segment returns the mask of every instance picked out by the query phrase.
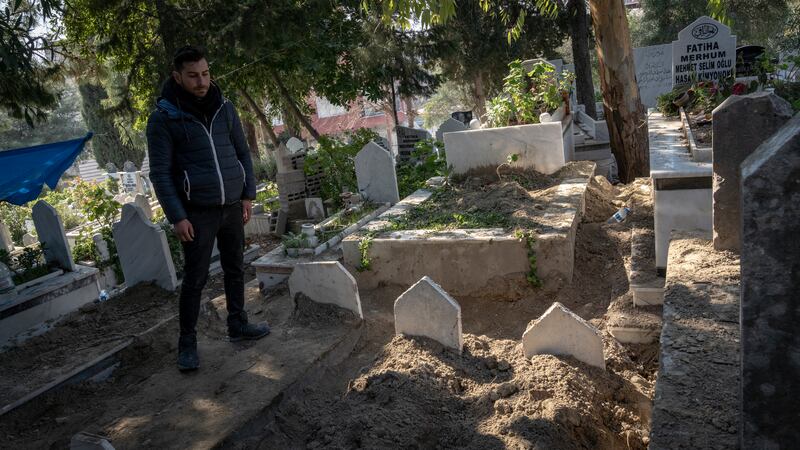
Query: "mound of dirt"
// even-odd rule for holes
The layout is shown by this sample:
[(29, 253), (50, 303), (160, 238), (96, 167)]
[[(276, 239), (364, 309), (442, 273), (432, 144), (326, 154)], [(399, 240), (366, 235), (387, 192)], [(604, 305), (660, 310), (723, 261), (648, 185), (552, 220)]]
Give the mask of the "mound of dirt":
[(430, 340), (395, 337), (371, 365), (352, 381), (340, 401), (309, 395), (302, 400), (289, 399), (282, 408), (282, 422), (288, 427), (301, 426), (308, 430), (306, 448), (465, 448), (478, 449), (523, 448), (562, 449), (587, 448), (646, 448), (650, 385), (631, 370), (635, 366), (612, 339), (607, 339), (606, 350), (609, 369), (605, 371), (585, 365), (572, 358), (540, 355), (528, 360), (524, 358), (517, 342), (466, 334), (463, 355), (458, 355)]
[(311, 299), (303, 293), (298, 293), (295, 297), (295, 308), (288, 322), (288, 326), (296, 326), (316, 328), (326, 327), (343, 323), (348, 324), (356, 324), (360, 319), (351, 311), (332, 304), (319, 303)]
[(594, 176), (590, 181), (587, 188), (585, 200), (585, 211), (583, 221), (591, 223), (599, 222), (603, 222), (609, 219), (618, 209), (614, 202), (618, 190), (612, 185), (608, 181), (604, 176)]

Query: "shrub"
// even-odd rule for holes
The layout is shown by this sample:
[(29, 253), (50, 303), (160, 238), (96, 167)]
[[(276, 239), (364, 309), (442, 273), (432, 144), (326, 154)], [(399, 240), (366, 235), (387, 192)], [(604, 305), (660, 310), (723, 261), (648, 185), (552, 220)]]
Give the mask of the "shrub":
[(554, 67), (546, 62), (537, 62), (530, 71), (526, 72), (520, 59), (509, 63), (509, 74), (505, 77), (502, 93), (489, 101), (487, 112), (488, 123), (492, 127), (539, 123), (539, 114), (554, 110), (563, 104), (563, 92), (570, 92), (572, 81), (576, 78), (571, 72), (563, 71), (559, 77), (555, 73)]

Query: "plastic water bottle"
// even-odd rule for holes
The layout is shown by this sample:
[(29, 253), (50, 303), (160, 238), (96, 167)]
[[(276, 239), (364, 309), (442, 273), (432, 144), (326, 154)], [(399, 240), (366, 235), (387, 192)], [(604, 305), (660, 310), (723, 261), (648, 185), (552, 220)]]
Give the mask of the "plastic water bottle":
[(106, 290), (101, 290), (99, 294), (98, 300), (102, 303), (103, 302), (107, 301), (109, 298), (109, 296)]
[(623, 207), (613, 214), (607, 221), (607, 223), (619, 223), (625, 220), (628, 215), (630, 214), (631, 210), (627, 207)]

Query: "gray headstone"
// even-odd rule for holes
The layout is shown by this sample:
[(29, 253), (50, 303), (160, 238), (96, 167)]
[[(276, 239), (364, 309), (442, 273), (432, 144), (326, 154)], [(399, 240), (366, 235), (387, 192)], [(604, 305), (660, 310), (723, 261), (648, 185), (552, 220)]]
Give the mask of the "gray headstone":
[(98, 256), (100, 261), (107, 261), (111, 257), (108, 247), (107, 243), (101, 234), (97, 233), (92, 236), (93, 241), (96, 249), (97, 249)]
[(139, 207), (132, 203), (123, 205), (121, 220), (113, 224), (113, 234), (118, 254), (127, 286), (133, 286), (141, 282), (148, 282), (153, 281), (166, 290), (173, 291), (177, 288), (177, 281), (176, 274), (165, 233), (161, 228), (150, 221)]
[(396, 131), (398, 152), (398, 159), (401, 161), (406, 161), (410, 159), (415, 147), (416, 143), (422, 140), (431, 138), (431, 135), (426, 130), (410, 128), (409, 127), (397, 126)]
[(443, 134), (449, 132), (453, 132), (464, 131), (468, 129), (466, 125), (459, 121), (452, 118), (448, 118), (444, 123), (442, 123), (439, 127), (436, 132), (436, 140), (442, 142), (444, 141)]
[(688, 84), (696, 80), (707, 80), (720, 81), (735, 74), (736, 54), (736, 37), (732, 35), (729, 27), (707, 16), (702, 16), (678, 33), (678, 39), (672, 43), (672, 75), (673, 85), (681, 85)]
[(288, 151), (292, 153), (296, 153), (305, 149), (305, 145), (302, 141), (295, 137), (291, 137), (286, 143), (286, 147)]
[(359, 192), (365, 199), (377, 203), (389, 203), (393, 204), (399, 202), (399, 193), (394, 161), (391, 155), (376, 143), (370, 142), (359, 151), (355, 158), (355, 166)]
[(25, 233), (22, 237), (23, 246), (28, 246), (36, 244), (38, 241), (37, 237), (31, 233)]
[(642, 103), (648, 108), (657, 107), (657, 96), (671, 91), (673, 86), (672, 77), (672, 44), (664, 44), (638, 48), (634, 48), (634, 57), (637, 82)]
[(325, 218), (324, 206), (321, 198), (317, 197), (313, 197), (311, 198), (306, 198), (305, 200), (306, 214), (308, 218), (316, 220), (321, 220)]
[(66, 271), (74, 271), (76, 267), (72, 257), (71, 250), (67, 240), (62, 221), (53, 207), (43, 200), (39, 200), (32, 209), (32, 215), (39, 241), (44, 246), (44, 255), (45, 259), (48, 264), (53, 264)]
[(153, 213), (151, 206), (147, 198), (144, 194), (137, 193), (135, 197), (133, 202), (142, 209), (148, 219), (152, 219)]
[(130, 161), (125, 161), (124, 165), (123, 166), (123, 170), (126, 172), (134, 172), (138, 171), (138, 169), (134, 163)]
[(113, 162), (108, 162), (106, 165), (106, 171), (109, 173), (114, 173), (118, 172), (118, 168), (116, 166)]
[(792, 117), (792, 108), (790, 104), (773, 93), (760, 92), (742, 96), (731, 96), (713, 111), (713, 169), (714, 173), (713, 190), (713, 231), (714, 247), (719, 250), (727, 250), (738, 251), (741, 245), (740, 232), (740, 209), (741, 205), (740, 186), (740, 165), (761, 144), (785, 124)]
[(444, 345), (455, 349), (460, 353), (463, 347), (463, 340), (460, 304), (454, 299), (429, 277), (425, 276), (396, 299), (394, 305), (395, 333), (411, 336), (422, 336), (435, 340)]
[(800, 176), (800, 114), (795, 116), (742, 163), (742, 206), (741, 299), (742, 423), (740, 429), (740, 446), (744, 449), (769, 448), (794, 448), (800, 440), (800, 427), (788, 425), (797, 423), (800, 388), (800, 300)]
[(318, 262), (302, 263), (295, 266), (288, 281), (290, 293), (293, 299), (298, 293), (303, 293), (316, 302), (331, 304), (353, 311), (358, 317), (364, 319), (356, 280), (338, 261), (328, 261), (326, 262)]
[(14, 244), (9, 230), (6, 224), (0, 221), (0, 250), (4, 249), (10, 252), (14, 249)]

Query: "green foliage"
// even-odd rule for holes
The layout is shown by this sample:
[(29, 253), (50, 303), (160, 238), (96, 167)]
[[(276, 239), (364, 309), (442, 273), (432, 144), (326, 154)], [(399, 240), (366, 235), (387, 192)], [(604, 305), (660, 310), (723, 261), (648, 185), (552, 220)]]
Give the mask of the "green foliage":
[(800, 111), (800, 82), (794, 82), (779, 80), (773, 82), (776, 94), (791, 103), (794, 110), (796, 112)]
[(273, 211), (279, 209), (279, 200), (269, 200), (279, 196), (278, 188), (276, 183), (271, 181), (267, 181), (265, 190), (258, 191), (256, 197), (255, 202), (264, 205), (265, 210)]
[(509, 228), (512, 224), (510, 218), (497, 212), (472, 209), (457, 213), (444, 210), (441, 206), (444, 203), (455, 201), (457, 194), (447, 190), (439, 190), (434, 192), (428, 200), (418, 205), (403, 215), (388, 218), (390, 225), (379, 231), (416, 230), (428, 230), (439, 231), (455, 229), (502, 228)]
[(360, 257), (358, 267), (357, 265), (356, 270), (360, 272), (367, 271), (371, 270), (371, 260), (369, 257), (369, 251), (373, 243), (374, 237), (376, 233), (372, 232), (367, 232), (359, 241), (358, 246)]
[(526, 276), (527, 281), (534, 287), (542, 287), (542, 282), (537, 273), (537, 261), (535, 251), (536, 236), (534, 232), (525, 230), (519, 230), (515, 230), (515, 237), (521, 240), (525, 240), (528, 251), (529, 271)]
[(323, 177), (321, 183), (322, 198), (326, 200), (332, 200), (338, 208), (342, 205), (340, 194), (346, 190), (356, 190), (357, 184), (354, 162), (355, 155), (368, 143), (378, 138), (378, 134), (369, 129), (362, 128), (346, 135), (343, 140), (328, 136), (322, 136), (317, 149), (306, 156), (304, 169), (306, 173), (310, 175), (322, 170)]
[(74, 186), (80, 197), (81, 208), (90, 221), (98, 221), (102, 227), (110, 230), (121, 208), (121, 204), (113, 199), (113, 197), (102, 184), (81, 182)]
[(299, 233), (287, 232), (282, 238), (282, 242), (285, 248), (304, 248), (308, 246), (308, 237), (303, 232)]
[(13, 242), (20, 247), (22, 244), (22, 237), (27, 231), (25, 227), (25, 219), (31, 219), (31, 208), (29, 205), (19, 206), (4, 202), (0, 202), (0, 220), (8, 226)]
[(72, 249), (72, 253), (74, 260), (79, 262), (88, 261), (98, 262), (99, 258), (99, 255), (92, 237), (85, 229), (82, 229), (79, 234)]
[(521, 61), (517, 60), (509, 63), (509, 73), (504, 79), (503, 93), (490, 100), (487, 115), (489, 125), (493, 127), (539, 123), (539, 115), (544, 112), (553, 111), (563, 104), (563, 97), (562, 93), (570, 91), (574, 75), (566, 71), (562, 72), (561, 76), (557, 77), (553, 66), (543, 61), (535, 63), (530, 71), (526, 71)]
[(276, 162), (273, 156), (270, 154), (257, 160), (253, 160), (253, 171), (257, 182), (271, 182), (275, 181), (277, 170)]
[(53, 41), (58, 37), (50, 28), (41, 26), (58, 14), (61, 4), (60, 0), (21, 1), (16, 0), (4, 2), (0, 12), (0, 79), (0, 108), (4, 109), (13, 118), (24, 119), (28, 126), (33, 127), (35, 122), (45, 120), (46, 111), (57, 104), (58, 97), (51, 89), (53, 80), (60, 76), (60, 57), (54, 52), (57, 48)]
[(41, 245), (25, 247), (22, 252), (15, 257), (13, 263), (8, 267), (16, 274), (12, 277), (15, 284), (19, 285), (45, 275), (50, 272), (49, 268), (44, 263), (43, 254), (43, 250)]
[(464, 111), (473, 110), (475, 102), (466, 84), (452, 80), (449, 80), (439, 85), (437, 91), (424, 103), (424, 110), (421, 114), (424, 127), (430, 129), (438, 126), (448, 119), (453, 111)]
[(400, 198), (404, 198), (418, 189), (425, 188), (425, 182), (430, 178), (436, 176), (446, 176), (448, 172), (443, 143), (430, 139), (426, 139), (416, 143), (414, 150), (409, 161), (398, 166), (396, 170), (397, 174), (398, 186)]
[(173, 263), (176, 270), (181, 271), (184, 265), (185, 260), (182, 245), (180, 240), (177, 236), (173, 229), (173, 226), (167, 222), (165, 222), (160, 224), (160, 226), (165, 233), (168, 241), (168, 245)]

